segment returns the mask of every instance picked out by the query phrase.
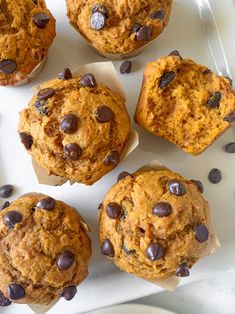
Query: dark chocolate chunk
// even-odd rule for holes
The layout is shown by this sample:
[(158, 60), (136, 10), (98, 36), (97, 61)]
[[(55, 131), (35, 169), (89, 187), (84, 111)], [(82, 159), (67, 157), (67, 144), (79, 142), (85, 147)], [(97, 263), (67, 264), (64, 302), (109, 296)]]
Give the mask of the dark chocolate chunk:
[(222, 178), (222, 174), (220, 170), (216, 168), (213, 168), (209, 173), (208, 178), (211, 183), (216, 184), (220, 182)]
[(79, 158), (82, 154), (82, 150), (80, 146), (76, 144), (67, 144), (66, 146), (65, 144), (64, 150), (65, 156), (70, 160), (71, 160), (75, 161), (79, 159)]
[(10, 202), (8, 201), (4, 202), (0, 207), (0, 211), (1, 211), (6, 208), (10, 206)]
[(17, 67), (15, 61), (14, 61), (10, 59), (4, 59), (0, 61), (0, 72), (4, 73), (5, 74), (11, 74), (15, 71)]
[(182, 61), (183, 59), (178, 50), (174, 50), (168, 55), (171, 56), (176, 56), (180, 58)]
[(88, 73), (86, 74), (81, 77), (81, 81), (80, 82), (83, 87), (88, 87), (93, 88), (97, 85), (94, 75), (90, 73)]
[(231, 123), (235, 121), (235, 111), (231, 112), (228, 116), (226, 116), (223, 120), (229, 123)]
[(170, 215), (172, 211), (172, 207), (171, 204), (170, 204), (166, 202), (160, 202), (158, 203), (154, 206), (152, 210), (153, 214), (157, 215), (159, 217), (166, 217)]
[(176, 270), (175, 275), (178, 277), (186, 277), (190, 276), (189, 266), (185, 263), (184, 263)]
[(160, 79), (159, 83), (159, 87), (162, 89), (171, 83), (175, 78), (176, 77), (176, 73), (173, 71), (168, 72), (164, 73)]
[(116, 219), (120, 217), (122, 212), (122, 207), (118, 204), (114, 202), (110, 203), (106, 206), (106, 212), (108, 216), (112, 219)]
[(92, 8), (92, 13), (99, 12), (103, 14), (104, 14), (104, 15), (107, 19), (109, 15), (107, 7), (103, 4), (99, 3), (95, 4)]
[(153, 244), (150, 244), (146, 251), (146, 254), (149, 260), (152, 261), (158, 260), (162, 258), (164, 254), (164, 253), (163, 249), (161, 245), (156, 243), (151, 243)]
[(49, 211), (53, 210), (55, 206), (56, 203), (54, 199), (50, 197), (46, 197), (48, 198), (45, 198), (41, 200), (37, 203), (36, 207), (42, 209)]
[(230, 142), (232, 143), (228, 143), (225, 147), (226, 152), (231, 153), (235, 153), (235, 142)]
[(153, 13), (150, 14), (150, 18), (154, 20), (158, 19), (163, 20), (164, 18), (164, 10), (161, 10), (157, 11)]
[(67, 134), (72, 134), (76, 132), (78, 128), (78, 119), (75, 115), (71, 114), (66, 114), (61, 121), (60, 126), (62, 131)]
[(73, 299), (77, 292), (77, 290), (76, 286), (67, 286), (69, 287), (65, 287), (62, 291), (61, 294), (61, 298), (62, 296), (65, 300), (69, 301)]
[(183, 196), (186, 192), (185, 186), (179, 181), (177, 180), (173, 180), (168, 183), (168, 187), (170, 191), (173, 195), (179, 196)]
[(59, 78), (59, 79), (63, 80), (67, 80), (72, 78), (73, 77), (71, 72), (69, 68), (65, 68), (64, 70), (60, 72), (58, 76)]
[(18, 300), (24, 298), (25, 296), (25, 291), (23, 287), (17, 284), (10, 284), (8, 287), (8, 292), (10, 299), (14, 300)]
[(120, 155), (118, 151), (114, 151), (112, 152), (105, 158), (104, 163), (107, 166), (115, 166), (119, 163), (120, 159)]
[(132, 65), (131, 61), (127, 60), (123, 62), (120, 67), (120, 72), (121, 74), (130, 73), (131, 71)]
[(125, 172), (121, 172), (118, 176), (117, 181), (118, 182), (128, 176), (131, 176), (131, 174), (127, 172), (123, 171)]
[(47, 88), (40, 90), (37, 95), (38, 99), (41, 100), (46, 100), (54, 96), (55, 92), (54, 89), (50, 88)]
[(141, 26), (136, 33), (136, 40), (139, 42), (150, 41), (152, 34), (152, 32), (151, 27), (147, 26)]
[(14, 188), (12, 185), (4, 185), (0, 187), (0, 197), (3, 198), (7, 198), (11, 196), (13, 192)]
[(0, 290), (0, 307), (5, 307), (11, 305), (11, 301), (3, 295), (3, 294)]
[(98, 122), (99, 121), (101, 123), (105, 123), (111, 121), (114, 117), (114, 112), (107, 106), (103, 106), (98, 108), (97, 109), (95, 113), (95, 116)]
[(98, 12), (94, 12), (91, 17), (90, 22), (91, 27), (95, 30), (102, 30), (100, 29), (104, 28), (106, 21), (106, 15), (103, 13), (96, 11)]
[(69, 251), (66, 251), (60, 255), (58, 259), (57, 263), (59, 270), (63, 271), (67, 270), (73, 265), (75, 258), (73, 253)]
[(215, 92), (211, 94), (210, 97), (207, 102), (207, 106), (211, 108), (219, 108), (220, 104), (220, 103), (222, 96), (220, 92)]
[(37, 13), (33, 15), (33, 21), (36, 26), (41, 29), (44, 29), (49, 22), (50, 18), (49, 16), (43, 13)]
[(110, 240), (109, 239), (105, 239), (102, 243), (101, 248), (101, 252), (102, 254), (112, 258), (113, 256), (114, 258), (114, 248)]
[(33, 143), (33, 139), (32, 139), (31, 135), (24, 133), (19, 133), (19, 134), (21, 141), (24, 145), (27, 150), (31, 149)]
[(136, 33), (141, 27), (142, 26), (138, 23), (135, 23), (132, 28), (131, 33)]
[(37, 112), (43, 116), (49, 116), (50, 114), (50, 112), (47, 106), (46, 107), (47, 101), (45, 100), (37, 100), (34, 105), (36, 110), (39, 111)]
[(197, 180), (191, 180), (197, 187), (199, 191), (199, 192), (204, 193), (204, 187), (201, 181)]
[(208, 240), (209, 236), (208, 228), (203, 224), (199, 224), (195, 226), (195, 231), (196, 239), (200, 242), (206, 242)]

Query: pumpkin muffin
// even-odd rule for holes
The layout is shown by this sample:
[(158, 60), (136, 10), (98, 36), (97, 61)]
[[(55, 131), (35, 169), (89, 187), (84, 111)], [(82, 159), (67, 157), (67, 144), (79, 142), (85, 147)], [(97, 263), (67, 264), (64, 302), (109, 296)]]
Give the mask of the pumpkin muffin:
[(0, 2), (0, 85), (15, 85), (20, 82), (25, 83), (38, 73), (42, 66), (47, 56), (48, 50), (55, 36), (55, 19), (47, 8), (44, 0), (5, 0)]
[(31, 101), (28, 108), (21, 112), (19, 130), (21, 140), (25, 147), (32, 156), (35, 161), (47, 171), (49, 175), (55, 175), (74, 182), (80, 182), (88, 185), (92, 184), (114, 168), (119, 163), (122, 152), (128, 139), (131, 128), (129, 116), (125, 106), (125, 99), (112, 91), (107, 87), (101, 84), (97, 84), (94, 76), (90, 72), (81, 77), (73, 77), (68, 68), (60, 73), (59, 78), (45, 83), (40, 86), (41, 90), (38, 93)]
[(185, 180), (182, 176), (167, 169), (158, 170), (147, 169), (138, 171), (133, 174), (123, 173), (119, 176), (119, 181), (110, 189), (100, 207), (99, 227), (102, 253), (111, 259), (122, 270), (148, 280), (162, 280), (173, 276), (184, 277), (189, 276), (191, 267), (202, 257), (211, 253), (211, 246), (215, 238), (211, 226), (208, 202), (202, 197), (203, 187), (202, 182)]
[(144, 73), (143, 83), (138, 105), (135, 114), (135, 121), (147, 130), (158, 136), (162, 137), (180, 147), (183, 151), (196, 155), (200, 154), (231, 126), (231, 124), (235, 119), (235, 93), (231, 85), (231, 80), (225, 77), (219, 76), (210, 71), (206, 66), (200, 65), (189, 59), (183, 59), (177, 51), (173, 51), (169, 56), (163, 57), (153, 62), (149, 63)]
[(75, 296), (77, 290), (76, 287), (88, 276), (88, 265), (91, 254), (91, 242), (86, 232), (87, 227), (75, 209), (63, 203), (45, 195), (35, 193), (31, 193), (22, 196), (0, 212), (0, 305), (5, 306), (10, 305), (11, 301), (18, 303), (31, 304), (48, 304), (61, 297), (70, 300)]
[(104, 0), (100, 1), (94, 0), (66, 0), (67, 6), (67, 13), (72, 25), (85, 39), (94, 49), (110, 58), (120, 53), (120, 56), (127, 57), (127, 53), (133, 55), (139, 52), (139, 48), (144, 46), (162, 33), (168, 23), (172, 5), (172, 0), (140, 0), (136, 1), (128, 0), (115, 1), (109, 0)]

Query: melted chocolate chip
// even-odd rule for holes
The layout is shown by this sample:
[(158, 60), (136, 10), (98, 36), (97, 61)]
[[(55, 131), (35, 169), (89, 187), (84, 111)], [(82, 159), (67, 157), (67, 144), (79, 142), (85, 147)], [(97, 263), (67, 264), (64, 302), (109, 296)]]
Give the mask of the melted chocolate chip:
[(151, 27), (147, 26), (141, 26), (136, 33), (136, 40), (139, 42), (150, 41), (152, 34), (152, 32)]
[(127, 172), (123, 171), (125, 172), (121, 172), (118, 176), (117, 181), (118, 182), (128, 176), (131, 176), (131, 174)]
[(162, 246), (159, 244), (154, 243), (150, 244), (146, 251), (146, 254), (149, 260), (152, 261), (158, 260), (162, 258), (164, 254), (164, 252)]
[(120, 205), (114, 202), (110, 203), (106, 206), (106, 212), (109, 217), (109, 218), (114, 219), (116, 219), (120, 217), (122, 212), (122, 209)]
[(211, 183), (215, 184), (219, 183), (222, 179), (222, 174), (220, 170), (216, 168), (213, 168), (209, 173), (208, 178)]
[(150, 18), (154, 20), (158, 19), (163, 20), (164, 18), (164, 11), (162, 10), (160, 10), (155, 12), (151, 14), (150, 13)]
[(90, 73), (89, 73), (85, 74), (85, 75), (81, 77), (81, 81), (80, 82), (83, 87), (88, 87), (93, 88), (97, 85), (94, 75)]
[(235, 153), (235, 142), (230, 142), (232, 143), (228, 143), (225, 147), (225, 151), (228, 153)]
[(15, 61), (14, 61), (10, 59), (4, 59), (0, 61), (0, 71), (5, 74), (11, 74), (15, 71), (17, 67)]
[(65, 300), (69, 301), (73, 299), (77, 292), (77, 290), (76, 286), (67, 286), (69, 287), (65, 287), (62, 291), (61, 294), (61, 298), (62, 296)]
[(14, 228), (14, 227), (17, 223), (21, 222), (22, 218), (22, 216), (19, 212), (15, 211), (10, 211), (8, 212), (7, 212), (5, 216), (4, 215), (3, 220), (4, 224), (10, 228)]
[(189, 266), (185, 263), (184, 263), (176, 270), (175, 275), (178, 277), (186, 277), (190, 276)]
[(32, 146), (33, 142), (33, 140), (31, 136), (31, 135), (24, 133), (19, 133), (19, 134), (21, 141), (24, 145), (27, 150), (30, 150)]
[(60, 72), (58, 76), (59, 78), (59, 79), (63, 80), (67, 80), (72, 78), (73, 77), (71, 72), (69, 68), (65, 68), (64, 70)]
[(110, 121), (114, 118), (114, 114), (112, 110), (108, 107), (107, 106), (104, 106), (100, 107), (96, 110), (95, 115), (96, 118), (98, 122), (103, 123), (109, 122)]
[(50, 112), (47, 106), (46, 107), (47, 101), (45, 100), (37, 100), (34, 105), (36, 110), (37, 110), (40, 115), (45, 116), (49, 116), (50, 114)]
[(54, 96), (55, 94), (55, 93), (54, 89), (50, 88), (46, 88), (41, 90), (40, 90), (37, 95), (38, 99), (41, 100), (46, 100)]
[(112, 244), (110, 240), (109, 239), (105, 239), (102, 243), (101, 248), (101, 252), (102, 254), (112, 258), (113, 256), (114, 258), (114, 249)]
[(222, 96), (220, 92), (215, 92), (211, 94), (210, 97), (207, 102), (207, 106), (211, 108), (219, 108), (220, 104), (220, 103)]
[(176, 75), (177, 74), (173, 71), (169, 71), (171, 72), (167, 72), (163, 74), (159, 82), (159, 88), (163, 89), (163, 88), (167, 86), (175, 79)]
[(196, 239), (200, 242), (205, 242), (207, 241), (209, 237), (209, 233), (207, 227), (203, 224), (199, 224), (195, 226), (195, 231)]
[(44, 29), (48, 23), (50, 19), (51, 18), (47, 15), (43, 13), (37, 13), (33, 15), (33, 21), (36, 26), (41, 29)]
[(60, 126), (62, 131), (67, 134), (72, 134), (76, 132), (78, 128), (78, 119), (75, 115), (71, 114), (66, 114), (61, 121)]
[(170, 56), (174, 56), (179, 57), (182, 61), (183, 59), (178, 50), (174, 50), (168, 55)]
[(231, 123), (235, 121), (235, 111), (231, 112), (228, 116), (226, 116), (223, 120), (229, 123)]
[(75, 161), (79, 159), (79, 158), (82, 154), (82, 150), (80, 146), (76, 144), (67, 144), (66, 146), (65, 144), (64, 150), (65, 156), (70, 160), (71, 160)]
[(23, 287), (17, 284), (10, 284), (8, 287), (8, 292), (10, 299), (14, 300), (18, 300), (24, 298), (25, 296), (25, 291)]
[(120, 67), (120, 72), (121, 74), (130, 73), (131, 71), (132, 65), (131, 61), (127, 60), (123, 62)]
[(135, 23), (132, 28), (131, 33), (135, 33), (141, 28), (141, 24), (137, 23)]
[(172, 207), (171, 204), (164, 202), (160, 202), (158, 203), (154, 206), (152, 210), (153, 214), (157, 215), (159, 217), (166, 217), (170, 215), (172, 211)]
[(4, 202), (0, 207), (0, 211), (1, 211), (10, 206), (10, 202), (8, 201)]
[(204, 193), (204, 187), (201, 181), (197, 180), (191, 180), (197, 187), (199, 191), (199, 192)]
[(7, 198), (11, 196), (13, 192), (14, 188), (12, 185), (4, 185), (0, 187), (0, 197), (3, 198)]
[(132, 249), (128, 249), (124, 243), (122, 247), (124, 252), (128, 255), (132, 255), (136, 253), (136, 250)]
[(6, 307), (10, 305), (11, 305), (11, 301), (3, 295), (3, 294), (0, 290), (0, 306), (2, 307)]
[(107, 166), (115, 166), (119, 163), (120, 159), (120, 155), (119, 152), (115, 151), (112, 152), (108, 155), (104, 161), (104, 164)]
[(56, 203), (54, 199), (50, 197), (46, 197), (48, 198), (45, 198), (41, 200), (37, 203), (36, 207), (42, 209), (49, 211), (53, 210), (55, 206)]
[(73, 265), (75, 258), (73, 253), (69, 251), (66, 251), (60, 255), (58, 259), (57, 263), (59, 270), (63, 271), (67, 270)]
[(179, 181), (177, 180), (173, 180), (168, 183), (168, 187), (170, 191), (173, 195), (179, 196), (183, 196), (186, 192), (185, 186)]
[(103, 4), (98, 3), (96, 4), (92, 7), (92, 13), (99, 12), (103, 14), (107, 19), (109, 15), (107, 7)]
[(93, 28), (95, 30), (102, 30), (100, 29), (104, 28), (106, 21), (106, 15), (103, 13), (97, 11), (93, 13), (90, 20), (90, 24), (91, 28)]

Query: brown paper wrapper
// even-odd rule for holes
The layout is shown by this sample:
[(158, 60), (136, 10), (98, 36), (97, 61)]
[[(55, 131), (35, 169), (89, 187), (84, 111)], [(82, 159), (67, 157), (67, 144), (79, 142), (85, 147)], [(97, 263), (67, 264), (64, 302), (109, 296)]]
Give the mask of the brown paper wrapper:
[[(116, 71), (112, 62), (100, 62), (96, 63), (93, 63), (85, 65), (72, 72), (74, 76), (79, 76), (83, 75), (87, 73), (91, 73), (95, 76), (97, 81), (104, 84), (118, 94), (125, 98), (125, 93), (123, 88), (119, 81)], [(39, 183), (42, 184), (56, 186), (60, 186), (67, 182), (68, 180), (64, 178), (57, 176), (52, 175), (48, 175), (47, 171), (32, 159), (32, 164)], [(121, 160), (126, 158), (139, 144), (139, 140), (138, 133), (132, 129), (126, 144), (121, 155)], [(32, 88), (35, 93), (40, 90), (40, 84)], [(72, 184), (74, 182), (69, 182)]]

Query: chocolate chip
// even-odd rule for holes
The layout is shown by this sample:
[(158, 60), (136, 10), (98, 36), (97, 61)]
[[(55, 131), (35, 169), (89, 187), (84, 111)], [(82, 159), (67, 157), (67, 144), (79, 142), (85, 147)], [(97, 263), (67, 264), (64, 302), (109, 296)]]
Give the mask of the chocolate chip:
[(183, 196), (186, 192), (185, 186), (179, 181), (177, 180), (173, 180), (168, 183), (168, 187), (170, 191), (173, 195), (179, 196)]
[(175, 275), (178, 277), (186, 277), (190, 276), (189, 266), (185, 263), (184, 263), (176, 270)]
[(207, 241), (209, 237), (209, 233), (207, 227), (203, 224), (199, 224), (195, 226), (195, 231), (196, 239), (200, 242), (205, 242)]
[(96, 110), (95, 115), (96, 119), (101, 123), (109, 122), (110, 121), (114, 118), (114, 114), (112, 110), (108, 107), (107, 106), (103, 106), (101, 107), (100, 107)]
[(34, 105), (36, 110), (40, 113), (39, 114), (43, 115), (44, 116), (49, 116), (50, 114), (50, 112), (47, 106), (46, 107), (47, 101), (45, 100), (37, 100)]
[(151, 27), (147, 26), (141, 26), (138, 30), (136, 34), (136, 39), (138, 42), (149, 41), (151, 38), (152, 32)]
[(230, 86), (233, 86), (233, 82), (232, 78), (228, 77), (224, 77), (229, 81)]
[(182, 61), (183, 59), (178, 50), (174, 50), (168, 55), (171, 56), (176, 56), (180, 58)]
[(132, 65), (131, 61), (127, 60), (123, 62), (120, 67), (120, 72), (121, 74), (130, 73), (131, 71)]
[(103, 14), (107, 19), (109, 15), (107, 7), (103, 4), (97, 3), (99, 4), (95, 4), (92, 8), (92, 13), (99, 12)]
[(118, 176), (117, 181), (118, 182), (128, 176), (131, 176), (131, 174), (127, 172), (123, 171), (125, 172), (121, 172)]
[(235, 111), (234, 111), (232, 112), (228, 115), (228, 116), (223, 119), (225, 121), (229, 123), (231, 123), (235, 121)]
[(152, 261), (158, 260), (161, 259), (164, 253), (162, 246), (159, 244), (153, 243), (151, 244), (150, 244), (146, 251), (146, 254), (149, 260)]
[(36, 4), (38, 4), (38, 0), (31, 0)]
[(36, 207), (42, 209), (49, 211), (53, 210), (55, 207), (56, 202), (55, 201), (53, 198), (49, 197), (48, 197), (46, 198), (45, 198), (41, 200), (37, 203)]
[(14, 300), (18, 300), (24, 298), (25, 296), (25, 291), (23, 287), (17, 284), (10, 284), (8, 287), (8, 292), (10, 299)]
[(207, 106), (209, 106), (211, 108), (219, 108), (220, 104), (220, 103), (222, 96), (220, 92), (215, 92), (211, 94), (210, 97), (207, 102)]
[(122, 247), (124, 251), (127, 255), (131, 255), (136, 253), (136, 250), (132, 249), (128, 249), (124, 243)]
[(59, 79), (63, 80), (67, 80), (72, 78), (73, 77), (71, 72), (69, 68), (65, 68), (64, 70), (60, 72), (58, 76), (59, 78)]
[(191, 180), (197, 187), (199, 191), (199, 192), (204, 193), (204, 187), (201, 181), (197, 180)]
[(115, 166), (119, 163), (120, 159), (120, 155), (118, 151), (114, 151), (112, 152), (105, 158), (104, 163), (107, 166)]
[(0, 211), (1, 211), (6, 208), (10, 206), (10, 202), (8, 201), (4, 202), (0, 207)]
[(66, 156), (69, 160), (73, 160), (74, 161), (78, 160), (82, 153), (82, 150), (80, 146), (76, 144), (66, 144), (64, 148), (64, 152)]
[(61, 121), (60, 126), (62, 131), (67, 134), (72, 134), (76, 132), (78, 127), (78, 119), (75, 115), (71, 114), (66, 114)]
[(63, 271), (67, 270), (73, 265), (75, 258), (73, 253), (69, 251), (66, 251), (60, 255), (58, 259), (57, 263), (59, 270)]
[(142, 26), (138, 23), (135, 23), (132, 28), (131, 33), (136, 33), (141, 27)]
[(95, 30), (100, 30), (105, 26), (106, 20), (106, 15), (102, 13), (97, 11), (98, 12), (94, 12), (91, 17), (90, 22), (91, 27)]
[(17, 223), (21, 222), (22, 218), (22, 216), (19, 212), (15, 211), (11, 211), (7, 212), (5, 216), (4, 215), (3, 220), (4, 224), (10, 228), (13, 228)]
[(119, 218), (122, 212), (122, 209), (120, 205), (114, 202), (110, 203), (106, 206), (106, 212), (108, 216), (112, 219), (116, 219)]
[(83, 87), (88, 87), (93, 88), (97, 85), (94, 75), (90, 73), (89, 73), (85, 74), (85, 75), (81, 77), (81, 81), (80, 82)]
[(226, 152), (231, 153), (235, 153), (235, 142), (230, 142), (232, 143), (228, 143), (225, 147)]
[(202, 74), (206, 74), (204, 75), (211, 73), (212, 71), (208, 68), (202, 72), (204, 73)]
[(222, 174), (220, 170), (216, 168), (213, 168), (209, 173), (208, 178), (211, 183), (216, 184), (220, 182), (222, 178)]
[(27, 150), (31, 149), (33, 143), (33, 139), (32, 139), (31, 135), (24, 133), (19, 133), (19, 134), (21, 141), (24, 145)]
[(103, 204), (101, 202), (98, 206), (98, 210), (101, 210), (103, 208)]
[(0, 290), (0, 305), (1, 307), (5, 307), (11, 305), (11, 301), (3, 295), (3, 294)]
[(33, 21), (35, 25), (41, 29), (44, 29), (48, 23), (50, 19), (51, 18), (47, 15), (43, 13), (37, 13), (33, 15)]
[(171, 204), (164, 202), (160, 202), (158, 203), (153, 207), (152, 212), (154, 214), (158, 216), (159, 217), (166, 217), (170, 215), (172, 211), (172, 207)]
[(15, 61), (14, 61), (10, 59), (5, 59), (0, 61), (0, 71), (5, 74), (11, 74), (15, 71), (17, 67)]
[(37, 95), (38, 99), (42, 100), (46, 100), (54, 96), (55, 92), (54, 89), (50, 88), (47, 88), (40, 90)]
[(168, 85), (175, 79), (176, 75), (174, 71), (169, 71), (171, 72), (167, 72), (163, 74), (159, 82), (159, 87), (162, 89)]
[(160, 10), (155, 12), (151, 14), (150, 13), (150, 18), (154, 20), (158, 19), (163, 20), (164, 18), (164, 11), (162, 10)]
[(111, 257), (111, 258), (114, 257), (114, 249), (112, 244), (109, 239), (105, 239), (102, 243), (101, 248), (101, 253), (104, 255)]
[(0, 197), (5, 198), (7, 198), (11, 196), (13, 192), (14, 188), (12, 185), (4, 185), (0, 187)]
[(76, 286), (67, 286), (69, 287), (65, 287), (62, 291), (61, 294), (61, 298), (62, 296), (65, 300), (69, 301), (73, 299), (77, 292), (77, 290)]

